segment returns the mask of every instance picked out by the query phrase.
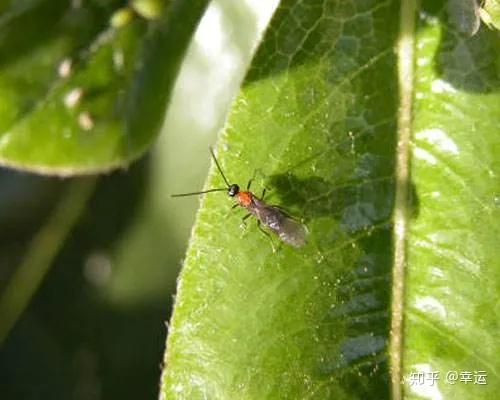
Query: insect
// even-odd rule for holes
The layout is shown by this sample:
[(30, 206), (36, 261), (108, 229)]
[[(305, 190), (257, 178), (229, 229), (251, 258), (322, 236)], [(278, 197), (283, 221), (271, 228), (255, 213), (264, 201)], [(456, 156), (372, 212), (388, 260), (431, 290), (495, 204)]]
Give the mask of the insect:
[(258, 228), (270, 239), (274, 251), (274, 245), (270, 233), (263, 229), (262, 225), (266, 227), (273, 232), (285, 243), (295, 247), (301, 247), (306, 243), (307, 229), (305, 226), (292, 217), (279, 206), (267, 204), (264, 200), (266, 189), (264, 189), (260, 198), (250, 191), (252, 179), (248, 182), (246, 190), (243, 192), (238, 184), (230, 184), (221, 168), (212, 148), (210, 148), (210, 152), (217, 168), (227, 186), (226, 188), (216, 188), (198, 192), (175, 194), (171, 197), (180, 197), (204, 194), (214, 192), (226, 191), (229, 196), (236, 199), (237, 203), (233, 205), (233, 209), (238, 206), (244, 208), (248, 213), (242, 218), (243, 224), (252, 215), (256, 217)]

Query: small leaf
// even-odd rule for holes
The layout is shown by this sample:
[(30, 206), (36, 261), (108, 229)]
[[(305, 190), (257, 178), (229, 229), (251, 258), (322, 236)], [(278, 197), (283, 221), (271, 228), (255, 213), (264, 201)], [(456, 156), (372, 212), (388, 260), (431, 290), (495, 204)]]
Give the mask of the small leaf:
[(144, 17), (149, 19), (153, 19), (158, 18), (161, 13), (162, 9), (164, 5), (161, 0), (132, 0), (131, 6), (135, 9), (137, 13)]
[(484, 23), (491, 27), (493, 27), (497, 30), (500, 30), (500, 2), (497, 0), (485, 0), (483, 6), (479, 11), (482, 19)]

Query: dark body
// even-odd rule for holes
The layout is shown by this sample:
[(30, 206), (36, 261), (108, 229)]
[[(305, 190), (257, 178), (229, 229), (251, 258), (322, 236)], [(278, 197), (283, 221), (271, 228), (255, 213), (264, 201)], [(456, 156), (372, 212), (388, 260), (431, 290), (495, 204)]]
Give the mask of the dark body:
[(236, 190), (236, 193), (231, 197), (236, 197), (238, 204), (249, 212), (249, 215), (254, 215), (260, 223), (278, 235), (281, 240), (286, 243), (295, 247), (302, 247), (306, 242), (307, 231), (304, 225), (293, 219), (276, 206), (269, 205), (262, 200), (258, 198), (250, 191), (242, 191)]

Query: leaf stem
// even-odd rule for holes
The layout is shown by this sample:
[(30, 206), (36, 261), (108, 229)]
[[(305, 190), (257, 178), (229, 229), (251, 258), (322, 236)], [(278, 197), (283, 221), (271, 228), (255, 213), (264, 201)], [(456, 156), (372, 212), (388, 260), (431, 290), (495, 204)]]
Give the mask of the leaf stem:
[(2, 344), (25, 309), (51, 267), (54, 259), (63, 245), (71, 230), (75, 225), (83, 211), (88, 199), (93, 192), (96, 180), (95, 178), (84, 178), (72, 182), (52, 213), (48, 221), (35, 236), (27, 251), (26, 256), (14, 273), (0, 300), (0, 345)]
[(398, 116), (398, 136), (396, 170), (396, 186), (394, 216), (394, 229), (393, 233), (394, 249), (393, 281), (392, 288), (392, 311), (390, 341), (390, 353), (392, 388), (392, 398), (398, 400), (402, 398), (402, 370), (404, 283), (406, 256), (406, 236), (409, 211), (410, 175), (410, 146), (413, 90), (414, 42), (416, 7), (416, 0), (406, 0), (401, 3), (400, 26), (400, 34), (397, 51), (398, 55), (398, 76), (400, 92), (400, 106)]

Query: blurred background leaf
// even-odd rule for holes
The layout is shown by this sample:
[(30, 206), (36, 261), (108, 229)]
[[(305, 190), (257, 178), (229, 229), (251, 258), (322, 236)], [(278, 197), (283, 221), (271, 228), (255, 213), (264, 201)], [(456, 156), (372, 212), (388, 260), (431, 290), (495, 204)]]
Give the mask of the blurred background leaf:
[[(0, 24), (0, 164), (40, 173), (67, 175), (105, 171), (128, 164), (146, 151), (156, 137), (163, 121), (165, 109), (183, 56), (208, 0), (185, 1), (177, 0), (170, 2), (164, 13), (150, 22), (125, 7), (126, 2), (113, 0), (70, 1), (66, 0), (34, 0), (14, 3), (3, 11)], [(153, 0), (135, 3), (158, 3)]]
[[(0, 349), (0, 388), (2, 399), (69, 399), (153, 398), (157, 396), (161, 359), (175, 282), (196, 208), (196, 199), (187, 199), (180, 207), (168, 196), (181, 185), (197, 187), (205, 180), (209, 158), (207, 150), (224, 120), (228, 105), (238, 88), (255, 44), (272, 11), (273, 3), (235, 3), (231, 0), (217, 0), (207, 9), (188, 51), (178, 78), (160, 139), (147, 156), (129, 168), (99, 179), (96, 189), (78, 224), (72, 231), (28, 307)], [(43, 178), (3, 169), (0, 174), (0, 299), (11, 282), (11, 278), (26, 255), (33, 237), (43, 228), (68, 187), (80, 181)]]

